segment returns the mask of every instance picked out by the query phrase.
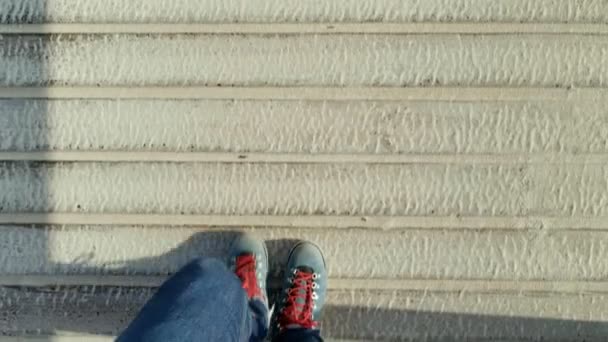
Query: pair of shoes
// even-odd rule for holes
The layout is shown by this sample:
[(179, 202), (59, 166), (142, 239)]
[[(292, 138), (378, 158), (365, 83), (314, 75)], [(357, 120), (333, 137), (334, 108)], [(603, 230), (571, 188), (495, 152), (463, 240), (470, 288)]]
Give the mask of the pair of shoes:
[[(287, 264), (276, 320), (280, 331), (287, 329), (318, 329), (318, 324), (325, 299), (327, 286), (327, 275), (325, 262), (321, 250), (315, 245), (309, 242), (300, 242), (291, 250)], [(249, 300), (257, 300), (263, 302), (268, 310), (267, 284), (266, 280), (268, 273), (268, 254), (264, 243), (250, 235), (246, 234), (238, 238), (234, 243), (230, 251), (229, 266), (241, 281), (243, 288), (246, 292)], [(269, 316), (267, 322), (270, 322)]]

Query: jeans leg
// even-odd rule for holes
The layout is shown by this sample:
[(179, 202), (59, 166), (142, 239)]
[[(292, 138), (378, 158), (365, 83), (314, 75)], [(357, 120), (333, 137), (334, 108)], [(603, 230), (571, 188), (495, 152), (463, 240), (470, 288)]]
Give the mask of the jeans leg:
[(303, 329), (287, 329), (277, 335), (273, 340), (273, 342), (323, 342), (322, 338), (319, 330)]
[(119, 342), (174, 342), (227, 341), (242, 342), (249, 341), (253, 334), (257, 329), (254, 316), (250, 309), (247, 297), (237, 277), (231, 272), (220, 261), (212, 259), (197, 259), (184, 267), (161, 286), (158, 291), (143, 308), (135, 319), (116, 341)]
[(249, 306), (254, 322), (252, 329), (251, 338), (251, 342), (264, 340), (268, 334), (269, 330), (269, 319), (270, 319), (268, 310), (265, 304), (261, 301), (257, 300), (254, 300), (249, 303)]

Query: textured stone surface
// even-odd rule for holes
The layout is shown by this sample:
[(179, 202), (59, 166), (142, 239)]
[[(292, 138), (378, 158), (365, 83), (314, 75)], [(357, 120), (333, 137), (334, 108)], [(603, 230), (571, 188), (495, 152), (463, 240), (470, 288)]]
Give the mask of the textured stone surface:
[[(329, 291), (327, 307), (322, 324), (325, 337), (379, 339), (408, 339), (442, 341), (457, 339), (470, 341), (533, 340), (570, 341), (574, 340), (599, 341), (607, 334), (605, 312), (608, 307), (608, 298), (604, 295), (531, 295), (500, 293), (437, 293), (398, 291)], [(6, 334), (20, 334), (25, 331), (43, 333), (56, 329), (84, 333), (116, 334), (138, 310), (152, 293), (151, 289), (94, 287), (90, 286), (46, 289), (20, 289), (0, 288), (0, 303), (6, 313), (0, 317), (0, 327)]]
[(608, 103), (572, 102), (568, 103), (530, 102), (449, 103), (445, 102), (335, 101), (155, 100), (0, 100), (0, 150), (13, 151), (75, 150), (249, 152), (385, 154), (420, 153), (479, 153), (502, 154), (529, 153), (597, 153), (608, 151)]
[(169, 22), (173, 23), (198, 22), (320, 22), (328, 21), (347, 22), (369, 21), (378, 22), (441, 21), (454, 21), (555, 22), (600, 22), (608, 20), (608, 4), (601, 0), (581, 0), (576, 2), (567, 0), (499, 0), (495, 1), (473, 0), (446, 1), (440, 0), (377, 0), (361, 2), (357, 0), (323, 1), (274, 0), (252, 3), (244, 3), (234, 0), (207, 0), (201, 1), (179, 0), (169, 1), (155, 0), (0, 0), (0, 23), (57, 22), (100, 22), (119, 23), (142, 22)]
[[(49, 149), (69, 160), (83, 156), (148, 156), (148, 162), (0, 162), (0, 220), (0, 275), (0, 334), (29, 337), (66, 332), (73, 334), (117, 334), (155, 289), (104, 286), (116, 281), (161, 279), (198, 255), (222, 257), (235, 233), (248, 229), (268, 242), (274, 273), (282, 267), (290, 244), (297, 239), (313, 240), (325, 250), (332, 282), (323, 325), (325, 338), (434, 341), (604, 341), (607, 334), (608, 289), (601, 288), (608, 277), (608, 167), (605, 163), (608, 146), (608, 111), (601, 91), (608, 86), (608, 35), (599, 33), (608, 19), (608, 3), (604, 0), (418, 0), (326, 1), (270, 0), (259, 3), (230, 0), (0, 0), (0, 23), (74, 23), (53, 26), (55, 30), (154, 29), (158, 26), (122, 26), (134, 23), (203, 24), (212, 33), (217, 24), (261, 23), (266, 32), (274, 32), (273, 23), (292, 23), (290, 31), (305, 27), (297, 23), (319, 23), (325, 34), (44, 34), (48, 26), (20, 27), (41, 35), (0, 35), (0, 87), (43, 86), (27, 92), (43, 98), (48, 85), (70, 86), (74, 94), (49, 100), (0, 99), (0, 153), (9, 159), (44, 159)], [(196, 93), (197, 100), (84, 100), (82, 86), (160, 87), (231, 86), (299, 88), (338, 87), (345, 95), (355, 87), (426, 87), (435, 91), (496, 87), (491, 98), (485, 91), (472, 101), (444, 96), (442, 101), (382, 101), (370, 94), (369, 101), (204, 100), (206, 92)], [(429, 23), (406, 27), (417, 34), (330, 34), (332, 23), (369, 23), (368, 28), (383, 30), (386, 23)], [(204, 154), (206, 162), (160, 163), (158, 151), (169, 152), (220, 152), (245, 158), (236, 164), (222, 163), (218, 154)], [(188, 214), (212, 214), (219, 227), (193, 227), (153, 220), (191, 218)], [(342, 228), (321, 224), (325, 218), (366, 222), (365, 228)], [(75, 224), (70, 226), (16, 226), (11, 219)], [(530, 99), (556, 88), (570, 89), (563, 99), (549, 96)], [(225, 228), (235, 217), (258, 228)], [(501, 88), (522, 91), (504, 101)], [(134, 217), (135, 226), (106, 224)], [(589, 90), (593, 96), (569, 96), (579, 88)], [(469, 34), (451, 34), (452, 27), (466, 27)], [(409, 219), (407, 228), (384, 222)], [(19, 94), (20, 88), (2, 89), (0, 94)], [(475, 29), (489, 28), (485, 34), (470, 34)], [(293, 159), (270, 162), (274, 155)], [(51, 282), (76, 286), (43, 286)], [(255, 161), (246, 154), (267, 156)], [(336, 153), (351, 159), (332, 160)], [(539, 34), (554, 31), (580, 34)], [(426, 162), (411, 162), (421, 155)], [(82, 219), (92, 226), (76, 225)]]
[[(324, 250), (331, 278), (474, 279), (509, 280), (603, 280), (608, 278), (608, 234), (604, 232), (542, 231), (508, 231), (416, 230), (390, 231), (354, 229), (258, 228), (250, 231), (267, 242), (271, 258), (271, 268), (277, 273), (281, 271), (291, 246), (296, 240), (305, 239), (315, 242)], [(4, 226), (0, 233), (0, 274), (109, 274), (128, 275), (133, 274), (160, 275), (175, 271), (190, 260), (199, 256), (223, 258), (235, 236), (242, 230), (225, 228), (105, 226), (36, 227)]]
[(364, 35), (150, 35), (52, 35), (48, 36), (6, 36), (0, 42), (0, 86), (36, 85), (117, 85), (140, 86), (148, 85), (297, 86), (500, 86), (587, 87), (608, 85), (608, 37), (601, 35)]
[(82, 163), (35, 164), (0, 163), (0, 210), (6, 212), (32, 212), (131, 213), (262, 215), (412, 215), (513, 216), (536, 215), (562, 216), (579, 215), (605, 215), (608, 211), (607, 183), (608, 179), (608, 167), (602, 165), (556, 164), (549, 167), (545, 165), (437, 165), (293, 164), (137, 163)]

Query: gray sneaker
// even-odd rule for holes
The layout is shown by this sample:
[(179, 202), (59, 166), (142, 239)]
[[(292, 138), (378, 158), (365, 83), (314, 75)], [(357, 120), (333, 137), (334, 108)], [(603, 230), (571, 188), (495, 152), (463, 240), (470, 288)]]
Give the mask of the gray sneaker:
[(291, 250), (289, 258), (281, 296), (281, 300), (279, 304), (277, 321), (280, 331), (295, 328), (318, 329), (318, 324), (323, 306), (325, 301), (327, 286), (327, 278), (326, 265), (321, 250), (316, 245), (309, 242), (300, 242)]
[(268, 298), (267, 294), (266, 281), (268, 273), (268, 254), (265, 244), (250, 234), (243, 234), (237, 238), (230, 249), (228, 265), (241, 281), (243, 289), (246, 291), (249, 300), (258, 300), (264, 303), (268, 312)]

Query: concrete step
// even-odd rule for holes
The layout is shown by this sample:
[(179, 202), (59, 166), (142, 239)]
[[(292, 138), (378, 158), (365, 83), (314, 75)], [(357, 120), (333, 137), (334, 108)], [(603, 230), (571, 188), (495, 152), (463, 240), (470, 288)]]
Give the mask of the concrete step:
[(603, 216), (608, 210), (605, 192), (608, 168), (600, 164), (557, 164), (550, 167), (540, 164), (488, 165), (413, 164), (409, 165), (371, 164), (235, 164), (213, 163), (55, 163), (28, 164), (16, 163), (1, 163), (0, 176), (0, 207), (2, 212), (46, 212), (127, 214), (289, 215), (432, 216), (514, 217), (532, 215), (567, 218), (571, 216)]
[[(445, 288), (450, 288), (449, 280), (462, 280), (461, 286), (478, 289), (479, 284), (465, 281), (481, 280), (512, 281), (525, 290), (525, 281), (582, 282), (600, 281), (608, 278), (608, 234), (602, 231), (522, 230), (412, 229), (402, 230), (314, 228), (257, 228), (142, 226), (43, 226), (29, 227), (5, 225), (0, 232), (0, 275), (8, 276), (15, 275), (165, 275), (176, 271), (190, 260), (200, 256), (224, 258), (233, 239), (242, 231), (249, 231), (268, 243), (271, 268), (276, 275), (282, 271), (290, 248), (297, 240), (308, 240), (316, 243), (324, 250), (331, 278), (359, 279), (357, 284), (363, 284), (362, 279), (401, 280), (405, 288), (409, 288), (419, 280), (431, 280), (446, 281)], [(399, 281), (388, 281), (385, 286), (400, 289)], [(428, 288), (446, 289), (432, 282)], [(550, 284), (545, 284), (546, 291), (553, 290)], [(371, 281), (363, 285), (373, 287), (375, 283)], [(560, 291), (567, 291), (563, 284)]]
[(278, 154), (293, 155), (292, 159), (306, 158), (305, 154), (332, 154), (334, 161), (350, 157), (353, 162), (367, 157), (382, 163), (389, 155), (402, 158), (426, 155), (429, 161), (466, 161), (469, 155), (486, 154), (485, 162), (517, 161), (517, 154), (553, 154), (556, 160), (562, 161), (575, 154), (594, 154), (608, 152), (607, 136), (608, 124), (604, 118), (608, 113), (606, 100), (588, 101), (523, 101), (453, 102), (422, 101), (250, 100), (219, 100), (191, 99), (187, 100), (89, 99), (18, 100), (4, 99), (0, 101), (0, 150), (7, 152), (64, 151), (68, 152), (103, 151), (106, 159), (121, 152), (183, 152), (182, 158), (193, 156), (192, 152), (234, 153), (245, 156), (241, 161), (251, 161), (249, 154), (262, 153), (267, 159)]
[[(411, 339), (433, 341), (463, 340), (472, 341), (517, 341), (547, 339), (554, 341), (569, 341), (573, 340), (600, 341), (607, 334), (606, 325), (602, 322), (608, 303), (608, 297), (604, 294), (553, 295), (524, 293), (475, 293), (467, 292), (443, 293), (420, 291), (344, 290), (330, 290), (322, 323), (324, 335), (330, 338), (388, 340), (396, 339), (403, 340)], [(4, 334), (12, 335), (27, 332), (47, 333), (56, 330), (90, 334), (117, 334), (152, 294), (155, 289), (147, 288), (126, 288), (88, 286), (82, 287), (26, 288), (1, 288), (0, 293), (6, 314), (0, 317), (0, 327)]]
[(447, 34), (425, 35), (205, 35), (199, 34), (177, 35), (118, 35), (86, 35), (6, 36), (0, 45), (0, 64), (5, 66), (0, 72), (0, 86), (19, 86), (77, 85), (84, 86), (272, 86), (387, 86), (394, 87), (409, 86), (606, 87), (608, 78), (608, 65), (604, 50), (608, 45), (608, 37), (604, 35), (453, 35)]
[(547, 0), (477, 0), (267, 1), (263, 4), (218, 0), (0, 0), (0, 334), (9, 341), (106, 341), (119, 332), (167, 276), (196, 256), (223, 257), (233, 237), (246, 230), (268, 242), (274, 292), (290, 245), (300, 239), (312, 240), (324, 249), (329, 267), (330, 292), (322, 330), (329, 340), (520, 341), (603, 341), (608, 334), (605, 313), (608, 308), (608, 191), (607, 79), (608, 3), (602, 0), (565, 1)]
[(418, 1), (414, 0), (375, 0), (362, 3), (356, 0), (303, 2), (295, 0), (276, 0), (266, 1), (262, 4), (243, 4), (237, 1), (208, 0), (202, 1), (177, 0), (170, 3), (162, 0), (94, 0), (80, 1), (58, 0), (2, 0), (0, 4), (0, 23), (29, 23), (56, 22), (63, 23), (100, 22), (117, 23), (150, 22), (179, 23), (190, 22), (214, 23), (249, 22), (278, 23), (283, 22), (395, 22), (452, 21), (456, 22), (471, 21), (477, 22), (494, 21), (514, 23), (525, 22), (608, 22), (608, 6), (603, 0), (585, 0), (576, 2), (547, 0), (502, 0), (489, 2), (482, 0), (447, 1), (437, 0)]

